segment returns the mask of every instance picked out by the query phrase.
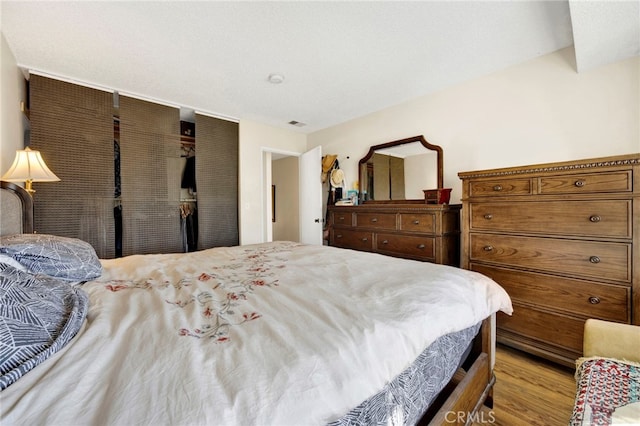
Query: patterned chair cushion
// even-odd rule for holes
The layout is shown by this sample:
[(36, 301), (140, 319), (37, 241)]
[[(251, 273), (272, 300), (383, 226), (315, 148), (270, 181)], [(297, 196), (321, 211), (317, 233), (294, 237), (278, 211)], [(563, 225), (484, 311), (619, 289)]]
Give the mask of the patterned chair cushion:
[(576, 372), (577, 384), (576, 398), (573, 412), (569, 422), (569, 426), (612, 425), (640, 425), (640, 364), (633, 362), (607, 358), (591, 357), (578, 359)]
[(0, 263), (0, 390), (4, 389), (15, 382), (29, 371), (65, 346), (78, 332), (86, 316), (88, 305), (88, 298), (84, 291), (65, 282), (45, 275), (32, 275), (16, 269), (4, 263)]
[(45, 274), (54, 277), (72, 281), (85, 281), (97, 278), (102, 274), (102, 266), (92, 246), (88, 243), (78, 239), (45, 234), (16, 234), (0, 238), (0, 253), (10, 256), (28, 269), (29, 272)]

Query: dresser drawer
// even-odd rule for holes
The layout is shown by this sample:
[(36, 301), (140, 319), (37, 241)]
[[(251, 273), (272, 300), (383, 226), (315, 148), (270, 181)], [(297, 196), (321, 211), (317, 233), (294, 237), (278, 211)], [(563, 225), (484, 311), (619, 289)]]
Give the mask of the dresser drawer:
[(332, 217), (332, 223), (338, 225), (344, 225), (351, 226), (352, 224), (352, 213), (350, 212), (343, 212), (335, 211), (331, 213)]
[(630, 263), (631, 245), (624, 243), (614, 243), (531, 237), (523, 237), (502, 235), (471, 233), (470, 240), (471, 260), (532, 269), (589, 278), (630, 282), (631, 278)]
[(498, 332), (505, 330), (523, 336), (562, 348), (568, 349), (581, 354), (583, 342), (583, 332), (585, 320), (559, 314), (555, 314), (519, 305), (514, 303), (513, 305), (514, 309), (512, 316), (502, 315), (497, 315), (497, 324)]
[(376, 250), (383, 252), (405, 255), (413, 258), (425, 260), (433, 260), (435, 257), (435, 251), (436, 239), (432, 237), (411, 236), (391, 234), (379, 233), (376, 239)]
[(402, 213), (399, 215), (400, 219), (400, 230), (405, 231), (415, 232), (434, 233), (436, 229), (436, 223), (434, 214), (420, 214)]
[(370, 232), (336, 228), (331, 231), (333, 236), (332, 239), (333, 245), (337, 247), (348, 248), (365, 251), (372, 251), (373, 247), (373, 234)]
[(541, 194), (568, 194), (609, 192), (628, 192), (632, 191), (632, 178), (631, 171), (622, 171), (618, 172), (581, 174), (556, 176), (548, 177), (541, 177), (539, 183)]
[(629, 304), (630, 300), (630, 288), (623, 286), (604, 284), (531, 272), (527, 272), (476, 264), (471, 263), (471, 269), (490, 277), (501, 285), (507, 292), (513, 301), (573, 313), (584, 317), (623, 322), (628, 322), (630, 318)]
[(357, 227), (370, 228), (381, 229), (396, 230), (396, 214), (392, 213), (364, 213), (356, 212), (355, 215), (356, 220), (355, 222)]
[(622, 238), (631, 238), (632, 228), (632, 204), (630, 200), (609, 200), (605, 201), (560, 201), (538, 202), (485, 203), (471, 204), (471, 230), (512, 231), (527, 233), (538, 233), (564, 235)]
[(528, 179), (499, 179), (501, 180), (483, 181), (471, 181), (469, 184), (470, 197), (498, 196), (519, 195), (527, 195), (531, 193), (531, 181)]

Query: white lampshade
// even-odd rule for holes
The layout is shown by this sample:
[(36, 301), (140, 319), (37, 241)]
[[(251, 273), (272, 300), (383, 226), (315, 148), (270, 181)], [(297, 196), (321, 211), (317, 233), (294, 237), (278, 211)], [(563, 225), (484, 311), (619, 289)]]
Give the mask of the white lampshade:
[(32, 150), (28, 147), (23, 150), (17, 150), (15, 159), (11, 167), (0, 179), (9, 182), (26, 182), (25, 189), (31, 192), (35, 192), (31, 188), (31, 182), (49, 182), (60, 181), (60, 179), (48, 168), (39, 151)]

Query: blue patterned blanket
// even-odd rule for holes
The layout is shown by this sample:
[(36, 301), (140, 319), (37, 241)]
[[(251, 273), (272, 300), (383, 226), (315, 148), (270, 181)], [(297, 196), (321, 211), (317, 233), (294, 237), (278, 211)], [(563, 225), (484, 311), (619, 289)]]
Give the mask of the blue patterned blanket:
[(88, 306), (88, 297), (82, 290), (59, 279), (44, 275), (33, 275), (19, 270), (4, 263), (0, 263), (0, 390), (3, 390), (36, 366), (64, 347), (76, 334), (84, 321)]

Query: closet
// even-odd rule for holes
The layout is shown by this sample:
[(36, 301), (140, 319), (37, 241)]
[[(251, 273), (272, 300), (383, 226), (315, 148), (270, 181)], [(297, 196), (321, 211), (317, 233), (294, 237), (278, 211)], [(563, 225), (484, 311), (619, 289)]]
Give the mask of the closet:
[(179, 128), (179, 109), (125, 96), (119, 96), (120, 133), (120, 165), (122, 192), (123, 244), (123, 255), (155, 253), (182, 252), (182, 241), (180, 227), (179, 195), (180, 175), (176, 169), (180, 159)]
[(54, 185), (42, 185), (35, 196), (35, 220), (37, 232), (80, 238), (91, 243), (101, 258), (110, 258), (122, 255), (179, 252), (238, 244), (238, 124), (201, 114), (195, 114), (193, 129), (198, 132), (197, 149), (194, 137), (186, 141), (181, 130), (180, 109), (61, 81), (32, 74), (29, 86), (31, 110), (31, 147), (40, 150), (61, 180)]
[(233, 246), (239, 244), (238, 214), (239, 138), (239, 129), (237, 123), (212, 117), (204, 114), (196, 113), (195, 118), (196, 138), (196, 172), (198, 211), (198, 249), (221, 246)]
[(90, 243), (102, 259), (115, 257), (114, 190), (114, 154), (113, 93), (94, 89), (36, 75), (31, 75), (29, 85), (31, 130), (30, 135), (30, 145), (32, 149), (40, 150), (48, 165), (62, 181), (53, 184), (38, 185), (34, 197), (34, 228), (36, 232), (79, 238)]
[(195, 165), (196, 156), (195, 133), (195, 123), (187, 121), (180, 121), (180, 135), (181, 157), (183, 160), (180, 164), (180, 171), (182, 175), (180, 188), (180, 203), (181, 231), (183, 247), (184, 252), (196, 251), (198, 245), (197, 192)]

